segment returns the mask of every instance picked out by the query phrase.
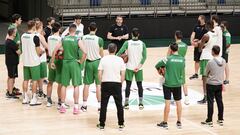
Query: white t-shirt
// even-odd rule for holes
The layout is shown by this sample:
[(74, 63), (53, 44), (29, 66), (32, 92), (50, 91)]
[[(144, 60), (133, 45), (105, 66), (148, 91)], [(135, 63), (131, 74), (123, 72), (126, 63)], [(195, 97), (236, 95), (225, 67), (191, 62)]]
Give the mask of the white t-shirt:
[(103, 71), (102, 76), (102, 82), (121, 82), (121, 71), (127, 70), (126, 69), (126, 67), (122, 58), (119, 57), (114, 55), (106, 55), (108, 56), (104, 56), (100, 61), (100, 63), (98, 69), (98, 70), (102, 70)]
[(218, 38), (216, 33), (214, 32), (210, 32), (210, 31), (207, 33), (209, 37), (209, 41), (205, 44), (205, 46), (202, 51), (201, 55), (200, 60), (211, 60), (213, 58), (212, 53), (212, 49), (215, 44), (216, 46), (217, 40)]

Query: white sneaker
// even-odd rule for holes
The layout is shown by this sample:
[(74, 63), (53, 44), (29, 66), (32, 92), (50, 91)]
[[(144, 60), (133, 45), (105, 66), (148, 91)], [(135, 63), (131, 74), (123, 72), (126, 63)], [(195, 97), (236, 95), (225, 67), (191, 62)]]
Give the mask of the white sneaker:
[(42, 103), (38, 101), (36, 97), (33, 97), (30, 103), (30, 106), (35, 106), (43, 104)]
[(26, 95), (23, 99), (22, 104), (29, 104), (30, 102), (28, 97)]
[(46, 107), (51, 107), (52, 105), (52, 103), (48, 102), (47, 103)]
[(187, 105), (189, 105), (190, 104), (189, 99), (189, 97), (187, 96), (185, 96), (184, 104)]

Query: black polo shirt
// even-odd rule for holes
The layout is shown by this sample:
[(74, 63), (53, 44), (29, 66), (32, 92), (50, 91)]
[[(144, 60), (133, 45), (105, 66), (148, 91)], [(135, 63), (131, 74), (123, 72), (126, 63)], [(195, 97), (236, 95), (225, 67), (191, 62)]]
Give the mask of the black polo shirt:
[[(118, 26), (117, 24), (113, 24), (110, 28), (109, 32), (112, 33), (113, 38), (114, 37), (122, 36), (128, 34), (128, 27), (125, 25)], [(116, 40), (111, 40), (111, 42), (115, 43), (118, 47), (123, 45), (123, 43), (127, 40), (120, 40), (122, 41)]]
[(199, 25), (199, 24), (195, 26), (193, 31), (195, 32), (195, 38), (193, 39), (197, 39), (201, 40), (201, 39), (204, 35), (205, 34), (208, 32), (206, 28), (205, 29), (205, 25)]
[(8, 65), (15, 65), (19, 64), (19, 55), (15, 52), (19, 49), (18, 46), (14, 41), (10, 39), (7, 39), (5, 42), (5, 64)]

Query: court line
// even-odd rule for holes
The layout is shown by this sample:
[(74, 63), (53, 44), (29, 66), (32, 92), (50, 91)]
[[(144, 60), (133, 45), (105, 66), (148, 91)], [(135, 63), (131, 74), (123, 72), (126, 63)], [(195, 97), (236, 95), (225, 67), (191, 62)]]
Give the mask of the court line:
[(219, 134), (215, 133), (209, 129), (205, 128), (203, 127), (205, 126), (199, 125), (191, 121), (186, 119), (187, 118), (182, 118), (183, 120), (189, 122), (189, 123), (197, 128), (205, 131), (212, 135), (217, 135)]

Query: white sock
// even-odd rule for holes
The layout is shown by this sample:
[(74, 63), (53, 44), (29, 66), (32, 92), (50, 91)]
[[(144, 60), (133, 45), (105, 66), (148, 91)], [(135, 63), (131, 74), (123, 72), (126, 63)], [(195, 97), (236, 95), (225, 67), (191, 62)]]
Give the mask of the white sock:
[(23, 94), (24, 98), (28, 98), (27, 92), (24, 92)]
[(87, 101), (83, 101), (83, 105), (84, 107), (87, 106)]
[(78, 104), (74, 104), (74, 108), (78, 108), (80, 106)]
[(37, 99), (37, 94), (35, 93), (33, 93), (33, 99)]
[(62, 101), (61, 106), (65, 106), (65, 102), (64, 104)]
[(102, 107), (101, 106), (101, 102), (98, 102), (98, 108)]

